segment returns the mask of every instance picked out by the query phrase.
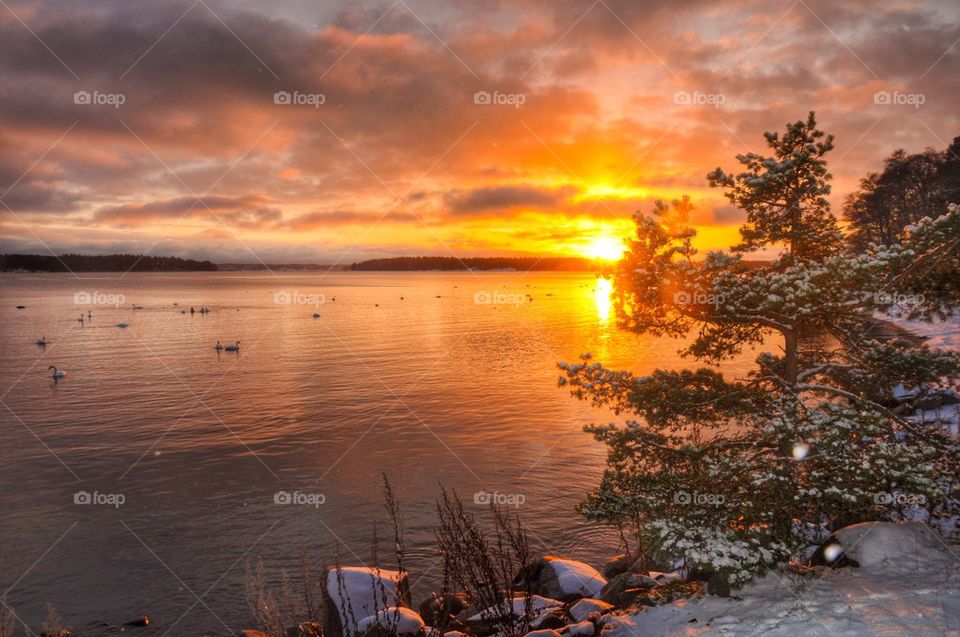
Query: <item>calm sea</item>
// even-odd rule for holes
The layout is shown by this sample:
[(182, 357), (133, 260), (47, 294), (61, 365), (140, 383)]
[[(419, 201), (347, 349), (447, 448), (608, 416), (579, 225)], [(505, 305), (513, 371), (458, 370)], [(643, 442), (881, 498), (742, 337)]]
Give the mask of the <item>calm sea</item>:
[[(381, 497), (381, 474), (387, 473), (402, 504), (415, 602), (437, 587), (440, 571), (433, 540), (434, 504), (440, 484), (456, 490), (480, 515), (485, 492), (516, 506), (529, 527), (535, 550), (574, 557), (599, 565), (617, 549), (615, 533), (584, 521), (573, 508), (600, 479), (605, 450), (581, 430), (586, 423), (611, 421), (612, 416), (573, 399), (557, 385), (557, 361), (573, 361), (585, 351), (608, 366), (640, 372), (684, 366), (676, 341), (636, 337), (615, 328), (605, 285), (591, 275), (563, 273), (343, 273), (216, 273), (101, 275), (0, 275), (0, 427), (0, 591), (37, 633), (48, 600), (80, 635), (112, 634), (109, 628), (146, 612), (156, 623), (137, 634), (228, 635), (251, 626), (243, 592), (244, 562), (261, 559), (272, 579), (296, 570), (301, 545), (319, 562), (330, 561), (337, 543), (344, 563), (368, 563), (372, 556), (373, 524), (388, 535)], [(239, 353), (214, 350), (218, 338), (223, 344), (241, 343)], [(751, 354), (729, 368), (742, 373)], [(67, 373), (55, 383), (50, 364)]]

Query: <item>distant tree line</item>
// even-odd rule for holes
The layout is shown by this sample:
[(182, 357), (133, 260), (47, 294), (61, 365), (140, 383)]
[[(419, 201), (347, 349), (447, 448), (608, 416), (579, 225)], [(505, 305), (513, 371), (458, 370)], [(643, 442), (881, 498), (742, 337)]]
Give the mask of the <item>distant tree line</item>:
[(0, 255), (0, 271), (14, 271), (18, 270), (48, 272), (127, 272), (217, 271), (217, 265), (210, 261), (201, 261), (176, 257), (147, 256), (130, 254), (120, 254), (95, 256), (90, 255), (67, 254), (59, 256), (12, 254)]
[(949, 203), (960, 203), (960, 137), (956, 137), (947, 149), (941, 152), (930, 149), (910, 155), (903, 150), (897, 150), (885, 159), (882, 172), (870, 174), (860, 182), (860, 190), (847, 196), (844, 205), (844, 216), (851, 224), (851, 232), (848, 239), (852, 247), (861, 249), (872, 243), (889, 246), (899, 242), (905, 228), (925, 217), (936, 218), (945, 213)]
[(524, 271), (532, 270), (539, 271), (588, 271), (593, 269), (593, 262), (589, 259), (574, 257), (547, 257), (543, 258), (527, 257), (478, 257), (464, 258), (428, 256), (402, 257), (373, 259), (352, 264), (351, 270), (382, 271), (412, 271), (435, 270), (454, 271), (477, 270), (505, 270), (512, 269)]

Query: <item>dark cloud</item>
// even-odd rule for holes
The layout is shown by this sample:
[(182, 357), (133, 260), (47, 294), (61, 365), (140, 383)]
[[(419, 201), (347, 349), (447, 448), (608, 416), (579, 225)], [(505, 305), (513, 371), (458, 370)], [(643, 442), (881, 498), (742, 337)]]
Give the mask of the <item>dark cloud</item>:
[(475, 215), (509, 211), (519, 209), (550, 210), (561, 206), (576, 193), (576, 189), (569, 187), (554, 189), (545, 189), (520, 185), (505, 185), (501, 186), (486, 187), (465, 191), (457, 191), (449, 193), (445, 196), (445, 204), (454, 215)]

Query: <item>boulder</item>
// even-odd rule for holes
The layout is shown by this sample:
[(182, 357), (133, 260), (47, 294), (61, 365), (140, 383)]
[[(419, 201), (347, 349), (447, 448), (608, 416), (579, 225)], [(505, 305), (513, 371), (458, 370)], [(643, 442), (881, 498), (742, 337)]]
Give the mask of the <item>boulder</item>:
[[(508, 613), (517, 618), (521, 617), (527, 612), (527, 597), (515, 597), (510, 600), (504, 600), (504, 606), (501, 610), (494, 607), (483, 609), (471, 606), (467, 608), (458, 615), (456, 620), (466, 627), (466, 631), (472, 635), (488, 635), (497, 632), (496, 619)], [(555, 609), (562, 609), (562, 603), (558, 600), (546, 598), (538, 595), (532, 595), (529, 602), (531, 618), (531, 624), (536, 624), (537, 620), (549, 614)]]
[(633, 573), (624, 573), (611, 579), (603, 588), (600, 593), (600, 599), (604, 602), (619, 608), (626, 608), (632, 605), (637, 597), (645, 593), (659, 584), (656, 580), (646, 575)]
[(608, 581), (594, 568), (584, 563), (547, 555), (526, 566), (517, 577), (515, 581), (519, 586), (529, 584), (530, 593), (564, 601), (568, 601), (584, 597), (597, 597)]
[(375, 568), (345, 567), (329, 567), (325, 581), (325, 601), (328, 612), (325, 613), (323, 630), (325, 637), (359, 637), (362, 633), (354, 626), (364, 619), (375, 615), (386, 608), (410, 607), (409, 585), (406, 573)]
[(566, 626), (561, 632), (564, 637), (593, 637), (597, 631), (596, 625), (590, 621), (583, 621)]
[(382, 610), (359, 621), (357, 627), (357, 634), (366, 637), (423, 637), (425, 633), (425, 624), (422, 618), (411, 609), (402, 607), (391, 607)]
[(465, 593), (447, 593), (442, 595), (434, 594), (420, 605), (420, 615), (427, 624), (449, 632), (463, 628), (456, 618), (458, 614), (470, 606)]
[(548, 608), (540, 612), (531, 622), (531, 628), (536, 629), (560, 629), (568, 624), (568, 618), (562, 607), (556, 607), (552, 608)]
[(608, 580), (618, 575), (629, 572), (640, 572), (640, 559), (628, 553), (622, 553), (608, 560), (605, 564), (603, 570), (603, 576)]
[(323, 634), (321, 624), (317, 622), (304, 622), (286, 630), (286, 637), (319, 637)]
[(583, 598), (570, 607), (568, 611), (571, 617), (578, 622), (583, 622), (594, 612), (603, 615), (614, 609), (614, 606), (599, 599)]
[(930, 566), (948, 563), (955, 557), (935, 531), (922, 522), (865, 522), (838, 529), (834, 535), (843, 548), (844, 553), (849, 559), (854, 560), (863, 568), (890, 570), (915, 570)]

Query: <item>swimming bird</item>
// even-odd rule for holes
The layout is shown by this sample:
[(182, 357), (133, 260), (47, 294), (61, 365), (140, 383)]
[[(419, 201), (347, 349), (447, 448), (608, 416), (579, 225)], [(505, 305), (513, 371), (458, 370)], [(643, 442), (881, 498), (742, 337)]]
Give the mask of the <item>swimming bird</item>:
[(320, 318), (320, 314), (318, 313), (314, 313), (313, 316), (313, 318)]
[(218, 340), (215, 346), (214, 347), (215, 350), (219, 350), (218, 351), (223, 349), (223, 346), (219, 340)]
[(116, 324), (116, 327), (121, 328), (127, 328), (128, 326), (128, 324), (124, 322), (123, 322)]
[(56, 379), (65, 377), (65, 372), (59, 370), (54, 366), (49, 366), (48, 371), (53, 369), (52, 378)]
[(238, 340), (235, 345), (229, 345), (224, 348), (227, 351), (239, 351), (240, 347), (240, 341)]
[(47, 342), (44, 335), (44, 337), (41, 337), (41, 339), (37, 340), (36, 343), (39, 346), (44, 346), (48, 343)]

